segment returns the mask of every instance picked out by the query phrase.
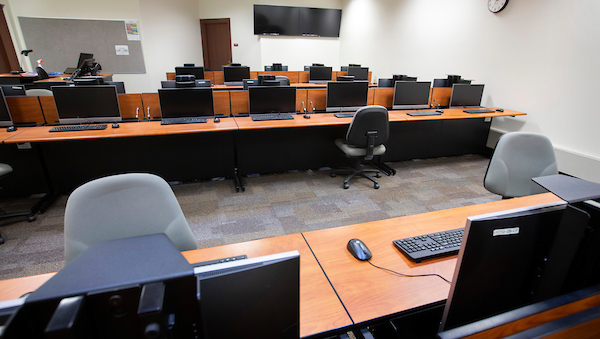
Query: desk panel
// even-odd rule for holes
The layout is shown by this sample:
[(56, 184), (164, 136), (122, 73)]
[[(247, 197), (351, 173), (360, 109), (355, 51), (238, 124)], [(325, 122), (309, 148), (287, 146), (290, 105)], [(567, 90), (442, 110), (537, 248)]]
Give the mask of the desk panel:
[(464, 227), (469, 216), (558, 201), (559, 198), (550, 193), (536, 195), (416, 215), (302, 233), (355, 323), (360, 323), (441, 301), (447, 298), (451, 285), (436, 276), (408, 278), (395, 275), (376, 268), (365, 262), (356, 260), (347, 250), (346, 246), (349, 240), (355, 238), (361, 239), (373, 253), (371, 261), (376, 265), (406, 274), (424, 274), (437, 273), (449, 280), (453, 278), (456, 256), (427, 260), (421, 263), (412, 263), (395, 248), (392, 241), (397, 239)]
[(301, 234), (288, 235), (204, 249), (182, 252), (190, 263), (246, 254), (249, 258), (295, 250), (299, 250), (301, 263), (300, 272), (301, 287), (300, 306), (300, 335), (303, 337), (351, 325), (351, 321), (327, 280)]
[(41, 125), (46, 122), (44, 118), (38, 97), (20, 97), (14, 96), (16, 97), (6, 97), (6, 102), (8, 106), (12, 119), (14, 123), (33, 123)]
[(58, 123), (59, 119), (57, 110), (53, 96), (40, 96), (38, 98), (46, 123)]
[(124, 119), (137, 119), (136, 112), (141, 117), (143, 117), (143, 108), (141, 94), (119, 94), (118, 97), (119, 104), (121, 116)]
[(161, 114), (159, 98), (158, 93), (142, 93), (142, 101), (144, 109), (143, 114), (139, 117), (144, 118), (148, 118), (148, 114), (152, 118), (160, 118)]

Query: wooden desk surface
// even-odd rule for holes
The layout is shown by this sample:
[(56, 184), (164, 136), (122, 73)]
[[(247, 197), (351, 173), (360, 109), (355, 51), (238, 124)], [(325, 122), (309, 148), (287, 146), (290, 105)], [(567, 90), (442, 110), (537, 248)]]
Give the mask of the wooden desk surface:
[(37, 78), (37, 75), (35, 74), (20, 73), (18, 74), (4, 73), (0, 73), (0, 77), (5, 78)]
[[(399, 118), (404, 118), (408, 121), (423, 120), (435, 120), (458, 119), (478, 118), (487, 117), (504, 117), (511, 116), (526, 115), (527, 114), (522, 112), (506, 109), (504, 109), (504, 112), (484, 113), (474, 113), (474, 114), (463, 112), (464, 108), (453, 108), (451, 109), (447, 108), (443, 109), (444, 113), (440, 115), (420, 116), (411, 116), (406, 114), (412, 110), (389, 110), (390, 117), (393, 115)], [(484, 108), (494, 109), (494, 110), (498, 107), (486, 107)], [(432, 110), (436, 110), (433, 107)]]
[(159, 121), (123, 122), (119, 123), (120, 127), (115, 129), (111, 128), (111, 123), (107, 123), (107, 129), (101, 130), (72, 131), (66, 132), (48, 132), (51, 126), (46, 126), (32, 127), (25, 131), (3, 141), (7, 143), (39, 142), (77, 140), (113, 138), (167, 135), (237, 130), (238, 128), (233, 118), (221, 118), (221, 122), (215, 123), (212, 119), (208, 119), (207, 123), (191, 124), (161, 125)]
[[(210, 248), (201, 249), (183, 252), (184, 257), (191, 263), (245, 254), (250, 258), (289, 251), (296, 250), (300, 251), (300, 277), (301, 281), (300, 302), (300, 336), (307, 336), (351, 325), (351, 321), (306, 243), (301, 234), (288, 235)], [(54, 273), (11, 279), (0, 281), (0, 301), (14, 299), (25, 293), (33, 291), (52, 277)]]
[(0, 142), (2, 142), (5, 140), (9, 139), (18, 135), (31, 128), (33, 127), (17, 127), (17, 130), (13, 132), (7, 132), (6, 127), (0, 127)]
[(371, 251), (373, 256), (371, 262), (376, 265), (406, 274), (423, 274), (436, 273), (452, 281), (457, 256), (428, 260), (418, 264), (410, 261), (395, 248), (392, 241), (397, 239), (464, 227), (468, 216), (477, 215), (561, 200), (549, 193), (451, 209), (372, 222), (302, 233), (355, 323), (359, 323), (443, 300), (448, 296), (450, 285), (438, 277), (433, 276), (412, 278), (399, 276), (376, 268), (365, 262), (356, 260), (346, 249), (348, 241), (354, 238), (361, 239)]

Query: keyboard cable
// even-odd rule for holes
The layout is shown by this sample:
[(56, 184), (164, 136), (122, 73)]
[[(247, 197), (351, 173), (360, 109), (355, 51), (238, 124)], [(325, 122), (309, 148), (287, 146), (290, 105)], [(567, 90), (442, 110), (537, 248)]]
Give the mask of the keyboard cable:
[(374, 264), (369, 260), (367, 260), (368, 263), (377, 268), (405, 277), (421, 277), (432, 276), (436, 276), (448, 283), (451, 284), (451, 281), (450, 281), (438, 274), (432, 273), (434, 274), (428, 274), (412, 275), (400, 273), (389, 269), (378, 266)]

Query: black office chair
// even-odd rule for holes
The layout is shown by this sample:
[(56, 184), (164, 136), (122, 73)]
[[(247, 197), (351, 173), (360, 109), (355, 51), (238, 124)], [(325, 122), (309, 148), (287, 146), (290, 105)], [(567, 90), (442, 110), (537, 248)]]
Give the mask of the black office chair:
[(354, 158), (354, 166), (350, 169), (336, 169), (331, 171), (331, 176), (334, 177), (338, 174), (348, 174), (343, 183), (343, 189), (349, 188), (349, 182), (354, 176), (359, 175), (373, 181), (375, 190), (380, 187), (378, 181), (367, 173), (374, 173), (377, 178), (381, 177), (380, 171), (375, 169), (364, 169), (361, 164), (362, 161), (372, 161), (374, 157), (384, 154), (387, 148), (382, 144), (387, 141), (389, 134), (389, 123), (388, 112), (385, 107), (376, 105), (361, 107), (356, 113), (350, 125), (345, 139), (336, 139), (335, 144), (350, 158)]
[[(26, 216), (28, 221), (31, 222), (36, 220), (36, 218), (32, 211), (22, 212), (8, 213), (0, 209), (0, 221), (12, 218)], [(4, 179), (13, 172), (13, 168), (9, 165), (4, 163), (0, 163), (0, 178)], [(0, 244), (3, 244), (5, 241), (0, 233)]]
[(38, 66), (37, 68), (36, 66), (36, 70), (39, 80), (41, 80), (48, 79), (49, 77), (47, 73), (43, 68)]

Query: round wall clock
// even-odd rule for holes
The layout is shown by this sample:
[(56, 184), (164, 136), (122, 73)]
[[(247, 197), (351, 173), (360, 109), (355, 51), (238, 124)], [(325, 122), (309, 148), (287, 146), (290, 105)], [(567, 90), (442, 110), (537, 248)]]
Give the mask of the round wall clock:
[(488, 0), (488, 9), (493, 13), (497, 13), (503, 10), (507, 5), (509, 1), (510, 0)]

